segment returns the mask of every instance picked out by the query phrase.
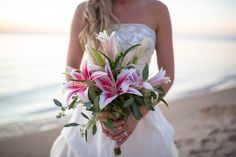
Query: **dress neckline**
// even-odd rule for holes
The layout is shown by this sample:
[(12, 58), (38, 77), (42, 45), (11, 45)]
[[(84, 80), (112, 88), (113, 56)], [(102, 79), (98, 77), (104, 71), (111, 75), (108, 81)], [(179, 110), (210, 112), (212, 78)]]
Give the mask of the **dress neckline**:
[(137, 26), (141, 26), (146, 28), (154, 33), (156, 32), (153, 28), (145, 24), (139, 23), (116, 23), (111, 25), (118, 26), (116, 25), (120, 26), (118, 25), (125, 26), (132, 25)]

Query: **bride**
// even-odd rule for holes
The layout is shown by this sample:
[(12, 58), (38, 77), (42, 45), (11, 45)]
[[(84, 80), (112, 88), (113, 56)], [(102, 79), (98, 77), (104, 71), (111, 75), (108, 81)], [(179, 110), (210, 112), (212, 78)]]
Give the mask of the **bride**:
[[(174, 77), (174, 65), (171, 23), (168, 8), (162, 2), (154, 0), (88, 0), (79, 5), (76, 10), (72, 21), (69, 48), (67, 58), (67, 71), (74, 68), (79, 69), (83, 57), (84, 51), (83, 45), (89, 41), (96, 45), (95, 34), (103, 30), (116, 31), (115, 36), (122, 50), (126, 49), (130, 46), (141, 42), (145, 37), (149, 40), (145, 55), (141, 57), (150, 63), (151, 57), (156, 48), (158, 67), (163, 67), (167, 72), (173, 83)], [(132, 114), (124, 121), (114, 121), (115, 131), (110, 130), (98, 122), (97, 132), (94, 136), (89, 134), (87, 143), (81, 136), (79, 127), (64, 128), (59, 136), (55, 141), (51, 149), (50, 157), (113, 157), (114, 140), (120, 145), (122, 152), (120, 157), (178, 157), (178, 152), (173, 141), (173, 128), (165, 118), (156, 103), (155, 106), (155, 111), (149, 111), (144, 108), (141, 109), (143, 117), (141, 120), (136, 120)], [(82, 122), (81, 114), (83, 107), (76, 109), (70, 122)], [(165, 92), (167, 93), (173, 84), (164, 85)], [(140, 63), (139, 68), (142, 69), (146, 63)], [(101, 115), (100, 120), (101, 122), (105, 115)]]

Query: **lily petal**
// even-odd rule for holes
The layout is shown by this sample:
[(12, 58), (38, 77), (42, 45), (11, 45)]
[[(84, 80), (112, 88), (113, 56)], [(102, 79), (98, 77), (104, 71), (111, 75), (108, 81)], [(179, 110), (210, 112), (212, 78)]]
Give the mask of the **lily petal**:
[(107, 75), (107, 73), (100, 71), (96, 71), (94, 72), (93, 72), (90, 79), (93, 80), (94, 80), (100, 77)]
[(90, 77), (89, 68), (88, 64), (88, 60), (84, 60), (86, 61), (82, 62), (81, 69), (81, 71), (85, 80), (89, 79)]
[(148, 81), (153, 87), (159, 85), (163, 83), (169, 83), (170, 81), (169, 77), (165, 77), (166, 71), (161, 68), (158, 74), (157, 74), (149, 80)]
[(109, 87), (113, 87), (113, 83), (108, 76), (103, 76), (101, 77), (100, 77), (94, 80), (96, 83), (97, 87), (101, 89), (102, 91), (106, 90), (110, 91), (110, 88), (106, 88)]
[(73, 70), (68, 74), (74, 79), (79, 80), (83, 80), (84, 79), (81, 73), (78, 73), (77, 70), (73, 69), (75, 70)]
[[(123, 82), (118, 90), (118, 94), (120, 92), (124, 92), (124, 93), (128, 90), (129, 86), (133, 83), (129, 80), (127, 80)], [(121, 90), (120, 91), (120, 89), (121, 89)]]
[(69, 103), (72, 96), (78, 91), (80, 90), (78, 89), (73, 89), (75, 90), (70, 90), (67, 95), (66, 102)]
[(112, 93), (105, 91), (103, 91), (100, 96), (99, 105), (100, 109), (103, 109), (105, 107), (111, 102), (119, 95), (117, 94), (113, 95)]
[(86, 85), (80, 82), (70, 81), (68, 83), (67, 81), (62, 90), (64, 91), (65, 90), (78, 89), (83, 88), (85, 85), (86, 87)]
[(136, 89), (131, 87), (130, 86), (126, 92), (127, 93), (133, 94), (136, 95), (143, 96), (142, 93), (141, 93)]
[(131, 74), (135, 72), (135, 70), (133, 69), (124, 69), (126, 70), (122, 69), (121, 73), (117, 76), (116, 87), (118, 90), (120, 88), (122, 84)]
[(110, 64), (106, 64), (105, 67), (105, 71), (110, 79), (111, 80), (113, 80), (114, 79), (113, 74), (109, 65)]
[(85, 102), (89, 100), (88, 97), (88, 88), (86, 87), (82, 89), (78, 91), (77, 90), (77, 94), (79, 98), (80, 99)]
[(142, 81), (144, 82), (142, 82), (138, 85), (148, 90), (150, 90), (154, 91), (154, 89), (152, 85), (150, 83), (146, 82)]
[(116, 48), (115, 39), (114, 34), (115, 36), (115, 32), (112, 32), (109, 36), (108, 33), (106, 31), (102, 31), (104, 32), (100, 32), (99, 35), (98, 33), (96, 38), (100, 41), (105, 52), (106, 57), (107, 56), (113, 61), (115, 60)]

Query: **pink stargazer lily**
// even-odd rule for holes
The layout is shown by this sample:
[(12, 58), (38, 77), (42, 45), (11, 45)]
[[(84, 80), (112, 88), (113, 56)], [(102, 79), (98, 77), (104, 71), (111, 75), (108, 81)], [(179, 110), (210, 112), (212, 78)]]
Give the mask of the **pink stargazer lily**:
[(138, 75), (138, 74), (137, 70), (135, 73), (131, 73), (133, 74), (129, 76), (128, 81), (130, 81), (131, 85), (136, 88), (140, 88), (140, 87), (145, 89), (148, 90), (152, 91), (156, 94), (157, 98), (159, 94), (158, 93), (149, 82), (143, 81), (142, 77)]
[(113, 61), (115, 61), (116, 53), (117, 49), (116, 51), (117, 48), (116, 47), (115, 36), (114, 38), (115, 32), (112, 32), (109, 36), (108, 33), (106, 31), (102, 31), (104, 32), (99, 32), (101, 33), (97, 34), (96, 38), (101, 42), (105, 55), (111, 59)]
[(89, 81), (94, 80), (102, 76), (106, 75), (106, 73), (102, 71), (96, 71), (91, 74), (90, 73), (88, 62), (87, 60), (83, 62), (80, 69), (80, 72), (79, 72), (76, 70), (75, 69), (70, 72), (69, 74), (74, 80), (78, 80), (80, 82), (74, 81), (70, 81), (65, 84), (64, 89), (65, 90), (69, 91), (67, 97), (67, 102), (69, 102), (71, 98), (74, 94), (77, 94), (79, 99), (80, 99), (85, 102), (88, 101), (89, 101), (88, 96), (88, 87), (89, 89), (88, 83)]
[(171, 82), (170, 78), (169, 77), (165, 77), (166, 71), (162, 69), (164, 68), (162, 67), (159, 72), (160, 73), (158, 73), (150, 79), (147, 81), (154, 87), (158, 86), (164, 83), (167, 84)]
[(128, 80), (126, 79), (136, 71), (133, 69), (122, 69), (121, 73), (117, 76), (117, 80), (115, 81), (111, 70), (109, 64), (106, 64), (105, 68), (105, 72), (108, 74), (96, 79), (95, 80), (96, 84), (98, 87), (98, 88), (102, 90), (102, 92), (100, 96), (99, 105), (100, 109), (102, 109), (105, 107), (116, 98), (120, 95), (126, 93), (128, 93), (142, 96), (142, 94), (136, 89), (129, 86), (131, 85), (130, 81), (126, 81)]
[(149, 90), (154, 90), (151, 84), (145, 81), (143, 81), (142, 77), (138, 75), (138, 74), (136, 71), (135, 73), (131, 73), (133, 74), (129, 76), (128, 80), (133, 83), (131, 84), (136, 87), (142, 87)]

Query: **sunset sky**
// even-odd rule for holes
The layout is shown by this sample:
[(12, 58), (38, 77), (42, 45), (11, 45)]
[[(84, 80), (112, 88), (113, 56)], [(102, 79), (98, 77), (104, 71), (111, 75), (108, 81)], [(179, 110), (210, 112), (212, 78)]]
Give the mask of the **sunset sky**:
[[(67, 32), (69, 28), (72, 16), (75, 8), (82, 0), (0, 0), (0, 32)], [(236, 10), (235, 12), (236, 4), (236, 0), (200, 0), (196, 1), (190, 0), (162, 0), (169, 8), (172, 20), (173, 29), (176, 34), (192, 34), (196, 35), (207, 34), (212, 35), (216, 34), (221, 35), (236, 35)]]

